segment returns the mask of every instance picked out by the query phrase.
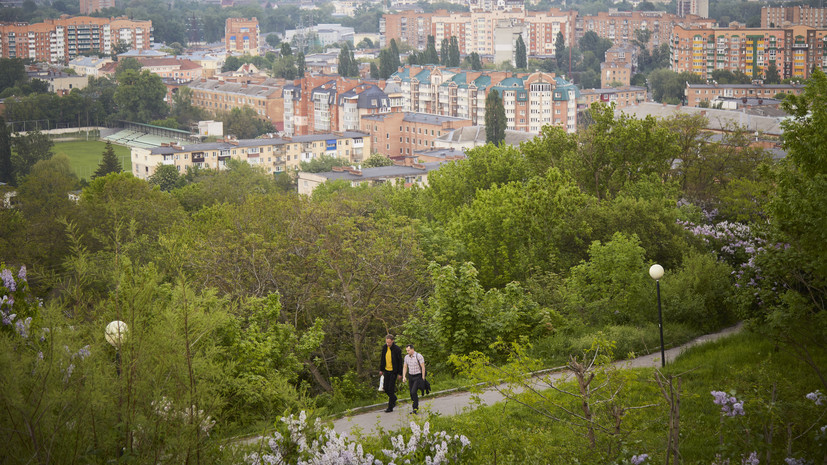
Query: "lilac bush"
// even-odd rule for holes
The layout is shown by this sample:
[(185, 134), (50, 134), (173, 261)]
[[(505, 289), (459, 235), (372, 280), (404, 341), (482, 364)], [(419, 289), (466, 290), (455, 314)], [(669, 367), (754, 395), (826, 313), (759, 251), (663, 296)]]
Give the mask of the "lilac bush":
[(636, 455), (632, 456), (631, 461), (630, 459), (632, 465), (640, 465), (646, 461), (648, 457), (648, 454), (639, 454), (641, 455)]
[(745, 415), (743, 407), (744, 402), (739, 400), (735, 397), (728, 394), (722, 391), (712, 391), (711, 393), (714, 398), (713, 402), (717, 405), (721, 405), (721, 415), (731, 417), (741, 415), (741, 416)]
[[(286, 435), (276, 431), (268, 441), (269, 452), (253, 453), (245, 457), (249, 465), (274, 465), (278, 464), (313, 465), (385, 465), (383, 461), (371, 454), (365, 452), (362, 445), (349, 440), (346, 434), (339, 435), (331, 428), (322, 426), (318, 417), (312, 426), (308, 425), (306, 413), (302, 411), (296, 419), (293, 415), (279, 419), (287, 428)], [(407, 440), (400, 434), (390, 438), (391, 448), (381, 451), (389, 460), (386, 465), (410, 464), (438, 465), (452, 463), (459, 463), (463, 455), (470, 447), (470, 442), (465, 436), (457, 435), (452, 436), (443, 431), (431, 434), (428, 422), (421, 427), (414, 422), (410, 422), (411, 435)]]

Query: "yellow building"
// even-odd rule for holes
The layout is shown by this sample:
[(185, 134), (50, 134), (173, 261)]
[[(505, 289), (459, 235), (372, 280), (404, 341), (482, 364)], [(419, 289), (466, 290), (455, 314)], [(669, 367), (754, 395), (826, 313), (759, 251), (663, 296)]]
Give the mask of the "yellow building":
[(245, 161), (252, 165), (262, 167), (267, 173), (277, 173), (285, 171), (298, 171), (301, 162), (307, 162), (324, 155), (345, 159), (354, 164), (359, 164), (371, 154), (371, 142), (368, 134), (356, 131), (288, 137), (276, 137), (257, 139), (227, 139), (216, 142), (181, 145), (177, 143), (164, 144), (160, 147), (148, 148), (132, 148), (131, 156), (134, 176), (145, 179), (154, 174), (158, 165), (173, 165), (181, 174), (191, 167), (225, 170), (228, 160), (233, 159)]

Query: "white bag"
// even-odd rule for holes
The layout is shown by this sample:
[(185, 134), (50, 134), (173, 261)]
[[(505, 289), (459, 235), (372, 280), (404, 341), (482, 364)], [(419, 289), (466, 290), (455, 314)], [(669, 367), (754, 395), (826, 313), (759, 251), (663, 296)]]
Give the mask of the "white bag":
[(384, 375), (380, 375), (378, 390), (380, 392), (384, 392), (384, 386), (383, 388), (384, 382)]

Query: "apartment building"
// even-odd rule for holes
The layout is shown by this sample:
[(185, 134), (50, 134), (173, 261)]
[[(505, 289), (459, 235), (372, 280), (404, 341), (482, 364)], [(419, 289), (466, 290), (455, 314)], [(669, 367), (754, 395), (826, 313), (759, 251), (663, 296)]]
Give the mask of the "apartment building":
[(687, 83), (685, 93), (687, 100), (687, 106), (698, 107), (703, 103), (709, 103), (719, 97), (724, 98), (757, 99), (770, 99), (779, 93), (796, 95), (800, 95), (804, 89), (804, 85), (799, 83), (795, 84), (720, 84), (716, 83), (708, 84), (693, 84)]
[(485, 102), (488, 92), (495, 88), (503, 100), (507, 121), (507, 128), (520, 131), (537, 132), (545, 125), (550, 124), (564, 128), (569, 132), (575, 132), (577, 122), (576, 101), (580, 92), (573, 84), (547, 72), (520, 73), (469, 71), (438, 66), (406, 66), (390, 77), (386, 89), (399, 89), (403, 111), (417, 112), (469, 119), (472, 125), (483, 125), (485, 120)]
[(702, 18), (695, 15), (680, 17), (668, 13), (655, 11), (638, 11), (630, 12), (611, 9), (607, 12), (601, 12), (595, 15), (577, 16), (575, 26), (575, 40), (579, 42), (585, 33), (591, 31), (595, 32), (599, 37), (611, 40), (614, 45), (630, 44), (636, 37), (636, 30), (650, 30), (651, 34), (647, 47), (652, 48), (658, 47), (663, 43), (668, 43), (674, 27), (680, 25), (687, 27), (714, 27), (716, 22), (712, 19)]
[(114, 61), (110, 58), (101, 58), (93, 56), (81, 56), (83, 57), (78, 57), (68, 63), (69, 67), (75, 71), (79, 76), (93, 76), (97, 77), (99, 70), (105, 65)]
[(133, 175), (144, 180), (153, 175), (158, 165), (173, 165), (180, 172), (185, 172), (188, 168), (195, 167), (210, 169), (225, 169), (229, 159), (245, 161), (251, 165), (260, 167), (269, 173), (277, 173), (287, 171), (298, 171), (302, 161), (310, 161), (323, 155), (341, 158), (355, 164), (360, 163), (371, 154), (371, 142), (367, 134), (354, 131), (291, 137), (276, 137), (257, 139), (224, 139), (216, 142), (182, 145), (171, 143), (152, 148), (132, 148), (131, 153)]
[(255, 56), (259, 55), (260, 33), (259, 24), (256, 17), (248, 19), (246, 18), (227, 18), (225, 25), (225, 47), (228, 54), (250, 55)]
[(100, 11), (106, 8), (111, 8), (115, 7), (115, 0), (80, 0), (80, 14), (86, 15)]
[(284, 119), (284, 105), (282, 99), (282, 82), (271, 79), (259, 80), (257, 84), (249, 83), (247, 79), (241, 78), (226, 78), (222, 80), (210, 80), (202, 78), (186, 85), (192, 90), (192, 104), (213, 114), (230, 111), (235, 108), (251, 107), (261, 118), (270, 121), (277, 129), (281, 126)]
[(623, 108), (645, 102), (647, 97), (647, 90), (645, 87), (625, 86), (624, 87), (614, 88), (590, 89), (582, 90), (580, 99), (578, 99), (578, 108), (583, 109), (590, 107), (593, 103), (600, 102), (604, 103), (608, 105), (614, 104), (617, 108)]
[(435, 147), (434, 140), (443, 135), (453, 130), (472, 125), (469, 119), (413, 112), (401, 112), (367, 115), (361, 118), (362, 131), (369, 134), (374, 152), (382, 154), (394, 160), (402, 160), (413, 155), (418, 151), (431, 150)]
[(827, 8), (815, 8), (805, 5), (800, 6), (776, 7), (764, 6), (761, 10), (761, 28), (776, 28), (801, 25), (818, 29), (821, 28), (827, 28)]
[(179, 82), (187, 82), (202, 78), (202, 66), (190, 60), (186, 59), (169, 57), (167, 58), (150, 58), (142, 57), (137, 59), (143, 66), (142, 70), (149, 70), (151, 73), (159, 75), (162, 79), (173, 79)]
[(817, 29), (807, 26), (793, 26), (785, 28), (743, 28), (739, 27), (719, 28), (685, 28), (677, 25), (673, 31), (671, 43), (671, 70), (678, 72), (691, 72), (708, 79), (714, 70), (740, 71), (757, 79), (763, 79), (770, 64), (775, 64), (781, 78), (807, 79), (813, 67), (827, 69), (827, 60), (825, 60), (825, 39), (827, 39), (827, 29)]
[(95, 53), (110, 55), (115, 45), (122, 42), (135, 49), (149, 49), (152, 39), (152, 21), (133, 21), (123, 17), (117, 18), (71, 17), (65, 16), (58, 19), (51, 19), (37, 24), (19, 23), (0, 24), (0, 57), (30, 59), (34, 61), (58, 64), (65, 64), (80, 55), (89, 55)]
[(358, 130), (362, 116), (401, 110), (401, 105), (392, 106), (393, 100), (375, 84), (356, 79), (328, 76), (307, 76), (284, 86), (283, 94), (284, 110), (284, 133), (288, 135), (300, 135), (331, 131)]
[(380, 20), (379, 28), (380, 36), (380, 47), (386, 47), (390, 45), (391, 40), (406, 43), (417, 49), (424, 49), (427, 44), (427, 35), (431, 34), (431, 19), (434, 13), (423, 13), (412, 10), (407, 10), (392, 14), (385, 14)]
[(709, 0), (677, 0), (677, 16), (684, 17), (691, 15), (696, 15), (705, 18), (709, 18)]

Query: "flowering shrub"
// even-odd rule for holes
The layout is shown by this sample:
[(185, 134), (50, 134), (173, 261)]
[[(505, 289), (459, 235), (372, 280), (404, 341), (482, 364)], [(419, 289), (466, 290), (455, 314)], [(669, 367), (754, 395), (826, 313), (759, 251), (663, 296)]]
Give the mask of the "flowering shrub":
[[(268, 442), (270, 451), (265, 453), (252, 453), (246, 457), (247, 463), (254, 465), (294, 464), (299, 465), (385, 465), (384, 463), (373, 455), (365, 452), (362, 445), (348, 440), (347, 435), (338, 435), (333, 429), (322, 426), (318, 417), (312, 426), (308, 426), (306, 413), (302, 411), (297, 419), (292, 415), (280, 419), (286, 428), (285, 434), (276, 431)], [(442, 431), (431, 434), (427, 421), (421, 429), (415, 422), (411, 422), (411, 437), (406, 441), (402, 434), (390, 438), (391, 448), (382, 450), (383, 454), (390, 459), (387, 465), (406, 464), (418, 464), (435, 465), (453, 463), (459, 463), (463, 455), (470, 447), (470, 441), (464, 436), (456, 435), (452, 436)]]
[(631, 460), (631, 464), (634, 465), (640, 465), (646, 461), (648, 457), (648, 454), (639, 454), (641, 455), (636, 455), (632, 456)]
[(745, 414), (743, 407), (744, 402), (739, 400), (735, 397), (729, 395), (725, 392), (721, 391), (712, 391), (711, 393), (714, 398), (713, 402), (717, 405), (721, 405), (721, 414), (724, 416), (732, 417)]
[(28, 338), (30, 334), (32, 319), (35, 314), (35, 299), (31, 298), (28, 291), (27, 270), (25, 266), (21, 266), (16, 273), (4, 265), (0, 269), (0, 306), (0, 321), (2, 330), (15, 332), (24, 339)]

